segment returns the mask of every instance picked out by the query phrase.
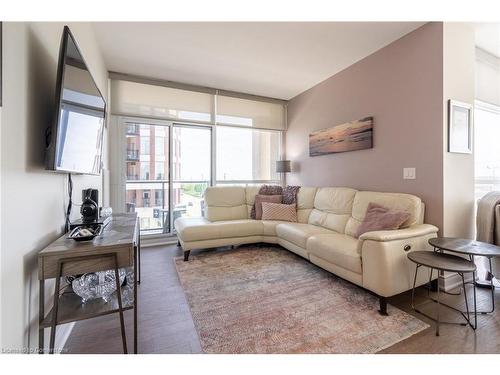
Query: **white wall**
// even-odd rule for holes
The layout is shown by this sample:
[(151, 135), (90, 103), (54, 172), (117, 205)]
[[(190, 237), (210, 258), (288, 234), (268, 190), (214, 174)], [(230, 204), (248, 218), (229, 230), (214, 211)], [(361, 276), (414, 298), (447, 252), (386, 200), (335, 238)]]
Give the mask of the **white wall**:
[(444, 81), (443, 90), (443, 113), (444, 121), (443, 130), (445, 134), (443, 149), (444, 154), (443, 163), (444, 178), (443, 185), (444, 191), (443, 227), (441, 232), (443, 236), (473, 238), (475, 221), (474, 204), (474, 154), (468, 154), (448, 153), (448, 99), (453, 99), (473, 105), (475, 97), (475, 36), (472, 24), (447, 22), (444, 25), (443, 62)]
[[(57, 62), (64, 23), (11, 23), (3, 24), (3, 81), (4, 85), (1, 136), (1, 240), (1, 337), (2, 348), (17, 350), (37, 346), (38, 299), (37, 252), (63, 233), (65, 206), (67, 202), (66, 176), (44, 170), (44, 133), (52, 118), (54, 103)], [(107, 71), (97, 45), (92, 27), (87, 23), (68, 24), (103, 95), (107, 96), (108, 88)], [(81, 188), (92, 187), (102, 189), (102, 181), (100, 176), (74, 176), (74, 201), (81, 201)], [(78, 216), (78, 207), (74, 207), (74, 217)]]

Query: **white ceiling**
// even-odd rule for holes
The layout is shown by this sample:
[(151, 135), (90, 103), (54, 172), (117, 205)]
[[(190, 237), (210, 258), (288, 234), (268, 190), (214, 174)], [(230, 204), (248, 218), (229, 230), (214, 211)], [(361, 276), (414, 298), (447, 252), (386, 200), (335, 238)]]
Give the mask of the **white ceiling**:
[(106, 22), (93, 24), (108, 70), (136, 75), (283, 99), (289, 99), (297, 95), (422, 25), (422, 22), (354, 22), (302, 23), (296, 22), (248, 23), (220, 23), (183, 23)]
[(500, 23), (475, 23), (475, 30), (476, 46), (500, 58)]

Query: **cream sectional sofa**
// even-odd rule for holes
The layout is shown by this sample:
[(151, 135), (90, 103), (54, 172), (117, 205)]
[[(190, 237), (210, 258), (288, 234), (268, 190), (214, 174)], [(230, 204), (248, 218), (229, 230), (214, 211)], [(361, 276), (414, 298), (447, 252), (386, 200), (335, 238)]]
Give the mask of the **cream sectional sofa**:
[[(434, 225), (423, 224), (424, 204), (418, 197), (406, 194), (359, 191), (350, 188), (336, 187), (301, 187), (297, 197), (298, 222), (266, 221), (250, 219), (250, 212), (259, 189), (258, 185), (246, 187), (208, 187), (205, 192), (205, 218), (179, 218), (175, 222), (179, 242), (184, 252), (184, 260), (187, 261), (191, 250), (262, 242), (269, 243), (276, 243), (308, 260), (316, 265), (337, 275), (378, 295), (380, 299), (380, 312), (386, 314), (386, 298), (408, 290), (412, 287), (415, 267), (407, 258), (407, 252), (414, 250), (431, 250), (427, 239), (436, 237), (438, 229)], [(370, 202), (378, 203), (388, 208), (404, 210), (410, 212), (410, 217), (403, 225), (402, 229), (397, 230), (366, 232), (356, 239), (355, 234)], [(418, 286), (429, 281), (426, 273), (419, 273)]]

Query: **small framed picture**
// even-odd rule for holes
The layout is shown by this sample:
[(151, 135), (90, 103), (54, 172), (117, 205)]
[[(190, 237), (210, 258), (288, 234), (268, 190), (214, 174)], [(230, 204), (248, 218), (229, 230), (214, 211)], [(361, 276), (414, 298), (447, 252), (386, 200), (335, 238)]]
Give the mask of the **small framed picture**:
[(448, 152), (457, 153), (463, 153), (468, 154), (472, 153), (472, 120), (473, 116), (472, 111), (473, 107), (469, 104), (453, 100), (448, 100)]

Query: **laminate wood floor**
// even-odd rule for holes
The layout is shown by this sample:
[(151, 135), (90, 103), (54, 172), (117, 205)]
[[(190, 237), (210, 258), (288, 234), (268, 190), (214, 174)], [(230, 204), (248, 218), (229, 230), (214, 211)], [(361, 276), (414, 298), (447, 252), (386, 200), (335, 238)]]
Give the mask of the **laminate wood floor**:
[[(138, 343), (139, 353), (201, 353), (202, 351), (187, 301), (175, 270), (173, 258), (182, 255), (182, 251), (174, 245), (142, 249), (142, 280), (138, 290), (139, 298), (138, 322), (139, 336)], [(436, 338), (434, 324), (421, 315), (412, 311), (410, 306), (411, 292), (406, 292), (390, 299), (389, 303), (429, 323), (429, 328), (380, 352), (383, 353), (500, 353), (500, 310), (488, 315), (478, 315), (478, 328), (475, 332), (469, 327), (442, 324), (440, 331), (441, 335)], [(122, 353), (118, 314), (114, 314), (84, 321), (77, 322), (65, 346), (65, 353)], [(132, 332), (133, 328), (132, 311), (126, 311), (125, 316), (129, 353), (133, 348)], [(490, 303), (489, 290), (478, 289), (478, 309), (487, 309)], [(442, 320), (459, 321), (460, 315), (442, 307)], [(442, 299), (453, 305), (462, 303), (463, 296), (447, 296)], [(428, 293), (420, 287), (417, 293), (417, 303)], [(435, 304), (431, 303), (421, 310), (431, 313), (435, 311)], [(495, 298), (498, 308), (500, 309), (500, 292), (497, 287)], [(206, 251), (231, 251), (226, 248)]]

